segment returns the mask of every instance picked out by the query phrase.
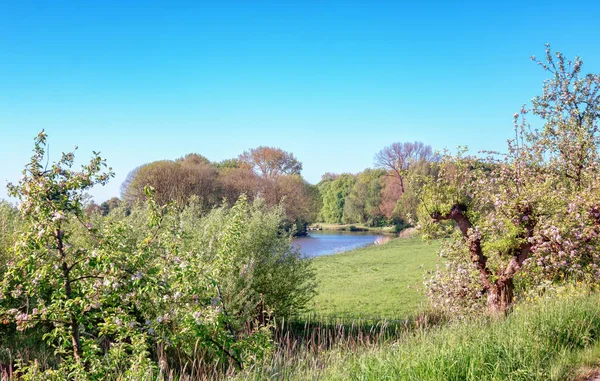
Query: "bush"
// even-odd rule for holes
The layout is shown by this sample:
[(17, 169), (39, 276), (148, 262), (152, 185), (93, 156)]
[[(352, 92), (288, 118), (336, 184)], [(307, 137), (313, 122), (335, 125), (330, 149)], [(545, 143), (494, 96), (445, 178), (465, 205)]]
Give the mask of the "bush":
[[(105, 184), (112, 175), (111, 171), (103, 172), (104, 162), (97, 154), (79, 171), (72, 170), (74, 154), (66, 154), (49, 169), (44, 169), (46, 136), (42, 131), (36, 139), (34, 153), (19, 184), (9, 186), (10, 194), (19, 198), (22, 220), (15, 229), (5, 221), (18, 221), (13, 210), (0, 204), (1, 228), (19, 232), (0, 285), (0, 318), (4, 324), (1, 332), (3, 350), (20, 350), (16, 359), (18, 370), (25, 379), (147, 379), (157, 371), (162, 374), (175, 367), (180, 375), (188, 372), (186, 365), (193, 362), (195, 372), (204, 369), (219, 371), (242, 367), (269, 355), (272, 344), (269, 322), (270, 314), (288, 316), (301, 310), (314, 291), (310, 266), (290, 245), (290, 237), (280, 230), (283, 214), (280, 209), (271, 210), (260, 204), (249, 205), (243, 198), (230, 209), (224, 207), (216, 209), (205, 218), (200, 218), (200, 207), (193, 203), (182, 212), (155, 203), (153, 189), (146, 188), (148, 202), (131, 208), (117, 207), (105, 217), (98, 213), (86, 213), (83, 203), (86, 191), (96, 184)], [(10, 340), (36, 344), (25, 350)], [(2, 248), (12, 243), (12, 235), (7, 235)]]
[[(222, 267), (215, 279), (221, 286), (224, 298), (234, 314), (249, 321), (258, 317), (257, 309), (264, 305), (269, 313), (281, 317), (287, 317), (302, 312), (306, 304), (315, 293), (314, 275), (310, 264), (291, 243), (291, 235), (282, 228), (285, 217), (282, 207), (270, 208), (259, 199), (250, 205), (244, 196), (231, 208), (223, 207), (215, 209), (204, 218), (200, 218), (198, 208), (193, 204), (184, 210), (181, 217), (183, 229), (190, 235), (187, 241), (188, 249), (193, 251), (205, 262), (216, 268)], [(234, 240), (226, 240), (228, 232), (234, 236)], [(227, 262), (228, 266), (224, 267), (220, 266), (219, 262)]]

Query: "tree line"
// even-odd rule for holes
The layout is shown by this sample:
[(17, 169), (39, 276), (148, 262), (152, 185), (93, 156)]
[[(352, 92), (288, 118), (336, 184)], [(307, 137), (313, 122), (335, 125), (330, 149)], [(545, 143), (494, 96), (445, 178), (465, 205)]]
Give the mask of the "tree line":
[(420, 142), (408, 143), (395, 143), (381, 150), (375, 157), (375, 168), (368, 168), (357, 174), (341, 174), (325, 173), (317, 185), (310, 184), (301, 176), (302, 164), (293, 154), (278, 148), (263, 146), (248, 150), (237, 157), (219, 162), (212, 162), (200, 154), (189, 154), (175, 160), (162, 160), (149, 163), (134, 169), (127, 176), (121, 187), (121, 198), (113, 198), (99, 205), (93, 203), (88, 206), (88, 211), (99, 211), (105, 215), (124, 202), (131, 205), (145, 200), (144, 188), (151, 185), (155, 190), (156, 201), (160, 204), (172, 203), (178, 207), (183, 207), (193, 201), (205, 213), (224, 203), (231, 206), (243, 194), (250, 201), (261, 198), (269, 207), (282, 206), (285, 212), (285, 226), (299, 235), (305, 234), (307, 225), (316, 222), (340, 224), (364, 224), (368, 226), (382, 226), (397, 225), (400, 229), (415, 221), (417, 202), (415, 185), (408, 185), (408, 177), (418, 173), (423, 174), (430, 172), (429, 164), (437, 159), (431, 147)]

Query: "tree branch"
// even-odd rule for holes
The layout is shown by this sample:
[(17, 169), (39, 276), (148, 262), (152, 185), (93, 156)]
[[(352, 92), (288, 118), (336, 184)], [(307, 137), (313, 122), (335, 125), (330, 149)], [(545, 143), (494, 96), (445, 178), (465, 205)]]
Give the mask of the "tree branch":
[(464, 204), (456, 203), (447, 214), (443, 215), (439, 212), (435, 212), (430, 215), (435, 222), (439, 222), (445, 220), (451, 220), (455, 221), (468, 244), (471, 260), (475, 264), (479, 271), (481, 280), (486, 289), (490, 290), (493, 286), (490, 280), (491, 272), (487, 267), (487, 258), (484, 254), (482, 248), (480, 236), (470, 236), (469, 232), (473, 227), (472, 223), (466, 215), (466, 207)]

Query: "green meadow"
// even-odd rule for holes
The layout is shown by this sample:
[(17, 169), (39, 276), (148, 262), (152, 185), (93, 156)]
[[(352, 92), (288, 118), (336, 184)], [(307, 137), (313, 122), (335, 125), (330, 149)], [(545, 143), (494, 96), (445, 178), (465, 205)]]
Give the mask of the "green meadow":
[(344, 253), (315, 258), (313, 261), (316, 272), (318, 285), (317, 289), (318, 293), (313, 302), (311, 313), (319, 316), (347, 318), (373, 318), (402, 319), (422, 309), (426, 300), (423, 288), (423, 281), (426, 271), (433, 270), (440, 261), (439, 255), (440, 241), (425, 242), (419, 238), (394, 239), (386, 244), (372, 246)]

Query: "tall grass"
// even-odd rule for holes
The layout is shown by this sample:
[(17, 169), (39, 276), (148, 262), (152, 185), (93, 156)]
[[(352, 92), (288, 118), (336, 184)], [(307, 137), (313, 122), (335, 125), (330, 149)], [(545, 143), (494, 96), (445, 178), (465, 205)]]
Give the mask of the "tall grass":
[[(600, 357), (600, 295), (546, 303), (521, 308), (505, 319), (482, 318), (439, 327), (420, 329), (406, 329), (394, 339), (386, 338), (382, 324), (377, 333), (382, 339), (354, 343), (350, 340), (339, 340), (331, 345), (331, 339), (320, 338), (321, 346), (304, 345), (303, 348), (312, 350), (296, 351), (292, 357), (285, 346), (279, 350), (271, 360), (239, 375), (240, 379), (270, 379), (384, 380), (571, 380), (582, 366), (593, 365)], [(303, 345), (291, 341), (289, 345)], [(345, 337), (340, 331), (339, 338)]]
[[(434, 314), (421, 314), (405, 320), (346, 320), (322, 318), (297, 322), (280, 321), (274, 329), (274, 352), (265, 360), (239, 371), (228, 365), (204, 361), (202, 348), (198, 348), (194, 356), (178, 359), (148, 375), (148, 380), (183, 381), (218, 379), (263, 380), (500, 380), (577, 380), (582, 371), (600, 367), (600, 294), (529, 305), (522, 305), (506, 319), (481, 318), (450, 323), (441, 316)], [(0, 379), (17, 379), (8, 366), (0, 368)], [(106, 375), (106, 380), (119, 380), (123, 377), (116, 369), (115, 374)], [(172, 360), (177, 354), (163, 354)]]

